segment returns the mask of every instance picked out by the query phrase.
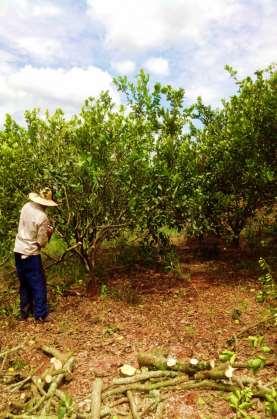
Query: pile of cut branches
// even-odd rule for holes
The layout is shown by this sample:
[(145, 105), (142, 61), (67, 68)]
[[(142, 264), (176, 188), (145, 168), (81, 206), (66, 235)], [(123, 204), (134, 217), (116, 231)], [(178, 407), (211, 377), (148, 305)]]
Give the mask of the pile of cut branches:
[[(13, 418), (77, 418), (84, 419), (88, 418), (97, 419), (104, 417), (127, 417), (136, 419), (149, 417), (166, 418), (166, 391), (184, 391), (193, 389), (204, 390), (216, 390), (234, 394), (233, 404), (244, 389), (251, 389), (251, 399), (268, 400), (274, 393), (274, 385), (276, 381), (269, 383), (263, 383), (253, 375), (241, 375), (242, 370), (249, 369), (249, 363), (236, 363), (234, 357), (230, 359), (231, 352), (226, 351), (218, 361), (200, 361), (195, 358), (185, 361), (179, 360), (173, 356), (150, 352), (138, 353), (137, 359), (139, 368), (135, 368), (128, 365), (121, 367), (121, 377), (113, 379), (109, 384), (105, 384), (101, 378), (96, 378), (93, 383), (90, 397), (77, 405), (68, 395), (59, 388), (63, 382), (70, 379), (74, 363), (74, 357), (70, 353), (64, 354), (52, 347), (43, 346), (41, 349), (47, 354), (51, 356), (50, 365), (39, 377), (35, 371), (25, 377), (11, 374), (5, 384), (8, 388), (10, 395), (17, 394), (17, 402), (11, 399), (4, 413), (0, 417)], [(3, 360), (2, 367), (8, 356), (19, 348), (15, 348), (0, 353), (0, 356)], [(263, 366), (272, 366), (275, 362), (268, 357)]]
[[(272, 385), (277, 383), (263, 384), (258, 380), (250, 376), (245, 376), (234, 372), (249, 368), (248, 364), (240, 363), (235, 363), (231, 365), (227, 362), (218, 362), (217, 366), (214, 361), (205, 362), (192, 358), (189, 362), (178, 360), (172, 356), (165, 356), (151, 352), (138, 353), (138, 361), (140, 368), (131, 377), (120, 378), (114, 379), (111, 384), (100, 392), (101, 385), (97, 386), (95, 381), (95, 390), (92, 400), (96, 400), (99, 406), (101, 399), (104, 404), (129, 404), (129, 410), (133, 418), (137, 419), (145, 417), (150, 413), (155, 414), (155, 418), (160, 418), (167, 417), (164, 415), (165, 399), (160, 393), (160, 390), (178, 390), (182, 391), (194, 389), (203, 390), (217, 390), (227, 392), (234, 392), (250, 385), (252, 390), (253, 397), (264, 400), (272, 391)], [(274, 361), (270, 359), (265, 362), (265, 366), (272, 366)], [(102, 418), (102, 410), (98, 410), (98, 415), (93, 414), (89, 417), (98, 418), (100, 413)], [(128, 409), (120, 413), (126, 415), (128, 415)], [(147, 401), (145, 404), (145, 394), (148, 394)], [(143, 398), (138, 396), (143, 393)]]
[(70, 415), (74, 414), (75, 406), (71, 398), (58, 387), (65, 381), (70, 379), (70, 375), (74, 364), (74, 357), (70, 354), (64, 354), (55, 348), (44, 346), (41, 348), (46, 354), (51, 355), (50, 364), (39, 377), (36, 373), (38, 369), (30, 372), (27, 374), (20, 373), (15, 369), (10, 367), (9, 358), (16, 352), (24, 349), (24, 344), (20, 346), (6, 350), (0, 353), (0, 359), (2, 359), (2, 365), (0, 377), (1, 384), (5, 386), (6, 401), (6, 405), (0, 413), (0, 417), (11, 418), (29, 418), (41, 417), (46, 418), (65, 417), (65, 413)]

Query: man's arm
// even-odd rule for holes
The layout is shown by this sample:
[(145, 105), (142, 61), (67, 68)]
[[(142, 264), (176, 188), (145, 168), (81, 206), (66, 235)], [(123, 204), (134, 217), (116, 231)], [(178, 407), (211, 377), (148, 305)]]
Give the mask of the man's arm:
[(38, 244), (40, 248), (42, 248), (46, 246), (51, 237), (53, 230), (53, 229), (49, 224), (48, 219), (46, 219), (46, 220), (42, 222), (38, 228), (37, 241)]

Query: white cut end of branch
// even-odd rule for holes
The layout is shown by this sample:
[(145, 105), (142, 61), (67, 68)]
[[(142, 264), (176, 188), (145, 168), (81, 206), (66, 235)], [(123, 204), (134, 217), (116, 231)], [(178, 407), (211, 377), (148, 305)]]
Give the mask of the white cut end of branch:
[(86, 413), (90, 411), (91, 400), (90, 399), (86, 399), (78, 403), (78, 405), (81, 411), (85, 413), (86, 411)]
[(199, 360), (195, 358), (191, 358), (189, 362), (190, 362), (191, 365), (197, 365), (199, 362)]
[(52, 382), (52, 376), (49, 374), (48, 373), (45, 377), (45, 382), (49, 384), (50, 383)]
[(172, 367), (176, 365), (177, 361), (177, 359), (173, 356), (169, 355), (167, 358), (167, 359), (166, 363), (168, 367)]
[(136, 372), (136, 368), (133, 367), (133, 366), (126, 364), (125, 364), (121, 367), (120, 368), (120, 373), (121, 371), (122, 375), (127, 376), (133, 376)]
[(236, 370), (230, 366), (228, 366), (228, 367), (225, 371), (225, 376), (228, 378), (232, 378), (233, 374), (233, 372)]
[(54, 356), (52, 359), (51, 357), (50, 363), (52, 363), (56, 371), (57, 370), (62, 369), (62, 362), (56, 358)]
[(215, 360), (210, 360), (210, 364), (211, 368), (214, 368), (215, 366)]

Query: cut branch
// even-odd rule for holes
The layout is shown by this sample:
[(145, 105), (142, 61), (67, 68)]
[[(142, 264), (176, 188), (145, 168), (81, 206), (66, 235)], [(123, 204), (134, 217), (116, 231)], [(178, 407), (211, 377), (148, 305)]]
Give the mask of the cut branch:
[(167, 366), (167, 359), (161, 355), (157, 355), (150, 352), (142, 352), (138, 354), (138, 362), (140, 366), (153, 367), (160, 370), (169, 370), (180, 371), (192, 376), (196, 372), (202, 370), (208, 370), (212, 368), (209, 362), (199, 362), (195, 365), (192, 365), (191, 363), (183, 361), (177, 361), (175, 365), (171, 366)]
[(91, 396), (91, 411), (90, 418), (93, 419), (100, 419), (101, 413), (100, 415), (101, 409), (101, 394), (103, 386), (103, 380), (100, 378), (96, 378), (93, 384)]
[(150, 384), (140, 384), (134, 383), (121, 386), (112, 389), (108, 389), (103, 392), (102, 399), (104, 399), (113, 395), (118, 394), (126, 393), (128, 390), (132, 390), (141, 391), (143, 392), (170, 386), (175, 386), (188, 380), (186, 376), (180, 376), (182, 377), (177, 377), (170, 380), (167, 380), (156, 383)]
[(12, 353), (16, 352), (23, 348), (24, 344), (20, 344), (22, 345), (19, 345), (15, 347), (4, 351), (5, 352), (0, 353), (0, 358), (6, 357), (6, 356), (11, 354)]
[(130, 407), (132, 414), (133, 418), (136, 419), (140, 419), (140, 417), (137, 412), (136, 406), (132, 392), (129, 389), (127, 392), (127, 396), (129, 401)]
[(69, 358), (72, 354), (71, 353), (65, 354), (59, 351), (58, 349), (44, 345), (41, 348), (43, 352), (54, 357), (58, 359), (63, 363), (69, 359)]
[(180, 373), (173, 371), (150, 371), (145, 373), (144, 373), (132, 376), (133, 377), (118, 378), (113, 380), (112, 383), (114, 385), (118, 385), (129, 384), (147, 380), (151, 378), (156, 378), (169, 376), (167, 377), (175, 377), (179, 375)]

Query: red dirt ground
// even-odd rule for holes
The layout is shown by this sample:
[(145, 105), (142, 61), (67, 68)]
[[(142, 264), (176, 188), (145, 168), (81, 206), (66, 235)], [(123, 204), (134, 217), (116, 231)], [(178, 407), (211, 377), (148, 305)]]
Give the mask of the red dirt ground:
[[(118, 368), (125, 363), (137, 366), (136, 356), (138, 351), (146, 351), (157, 347), (184, 359), (195, 357), (206, 360), (217, 359), (220, 351), (227, 348), (226, 340), (243, 329), (264, 319), (268, 314), (267, 306), (256, 302), (255, 297), (259, 287), (257, 271), (252, 262), (242, 261), (238, 255), (226, 255), (214, 261), (205, 261), (194, 257), (186, 250), (179, 249), (182, 262), (183, 279), (177, 279), (171, 274), (143, 268), (129, 273), (111, 274), (107, 284), (110, 295), (92, 299), (85, 296), (72, 295), (55, 297), (56, 302), (51, 315), (53, 321), (49, 323), (37, 324), (32, 321), (22, 322), (11, 316), (0, 318), (0, 347), (10, 347), (26, 341), (27, 349), (23, 355), (26, 361), (35, 367), (45, 368), (49, 360), (39, 349), (42, 344), (52, 345), (63, 351), (72, 351), (76, 357), (76, 364), (71, 381), (62, 388), (80, 402), (89, 396), (92, 382), (96, 376), (101, 376), (106, 384), (118, 374)], [(233, 418), (234, 414), (221, 394), (209, 391), (188, 391), (184, 392), (168, 392), (167, 407), (164, 418), (172, 419), (197, 418)], [(241, 339), (237, 348), (238, 360), (243, 361), (252, 353), (247, 339)], [(272, 330), (261, 331), (270, 347), (274, 347), (274, 336)], [(232, 314), (235, 308), (242, 313), (238, 321), (233, 321)], [(273, 375), (271, 369), (263, 374)], [(55, 298), (50, 294), (50, 303)]]

